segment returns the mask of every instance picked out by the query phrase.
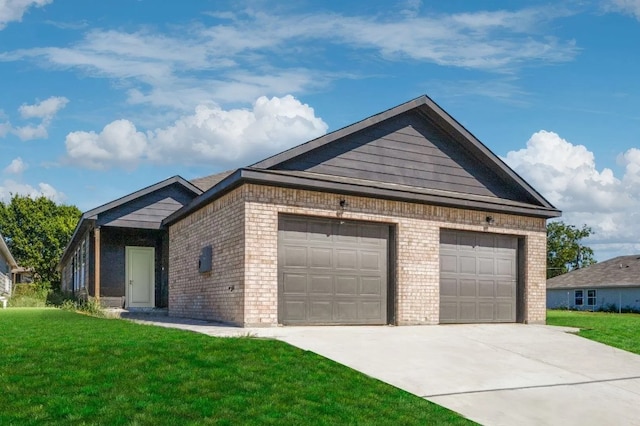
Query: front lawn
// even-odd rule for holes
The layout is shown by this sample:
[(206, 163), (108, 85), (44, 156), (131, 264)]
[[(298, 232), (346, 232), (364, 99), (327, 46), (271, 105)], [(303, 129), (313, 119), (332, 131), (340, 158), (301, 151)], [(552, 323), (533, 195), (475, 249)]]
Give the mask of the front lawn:
[(594, 312), (584, 312), (553, 310), (547, 311), (547, 325), (553, 325), (574, 327), (581, 328), (579, 335), (608, 345), (638, 354), (640, 354), (640, 314), (621, 314)]
[(123, 424), (221, 424), (382, 424), (397, 425), (420, 424), (472, 424), (455, 413), (312, 353), (295, 348), (279, 341), (248, 338), (214, 338), (190, 332), (136, 324), (121, 320), (100, 319), (55, 309), (0, 309), (0, 424)]

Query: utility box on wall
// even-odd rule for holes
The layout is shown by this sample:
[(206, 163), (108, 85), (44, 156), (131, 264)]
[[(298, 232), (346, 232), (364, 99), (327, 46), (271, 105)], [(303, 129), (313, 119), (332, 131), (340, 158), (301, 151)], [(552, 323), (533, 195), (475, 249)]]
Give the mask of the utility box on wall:
[(212, 247), (213, 246), (209, 245), (202, 248), (201, 251), (198, 262), (199, 273), (204, 273), (212, 271)]

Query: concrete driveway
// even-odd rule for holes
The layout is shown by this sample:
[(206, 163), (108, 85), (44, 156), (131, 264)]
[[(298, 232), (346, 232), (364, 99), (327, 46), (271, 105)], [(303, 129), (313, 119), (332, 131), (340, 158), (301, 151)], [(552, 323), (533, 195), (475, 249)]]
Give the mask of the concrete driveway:
[(215, 336), (249, 335), (276, 338), (303, 349), (309, 350), (460, 413), (484, 425), (640, 425), (640, 356), (619, 350), (572, 335), (560, 328), (516, 324), (494, 325), (456, 325), (401, 327), (287, 327), (263, 329), (241, 329), (217, 326), (195, 321), (184, 323), (170, 318), (156, 325), (188, 329)]

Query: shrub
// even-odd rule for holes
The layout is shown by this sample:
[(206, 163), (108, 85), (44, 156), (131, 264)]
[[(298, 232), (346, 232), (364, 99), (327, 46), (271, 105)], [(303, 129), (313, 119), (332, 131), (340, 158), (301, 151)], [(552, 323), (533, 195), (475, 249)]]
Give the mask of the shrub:
[(16, 284), (14, 287), (12, 296), (9, 300), (9, 306), (14, 307), (45, 307), (47, 303), (47, 297), (51, 291), (49, 282), (38, 282), (37, 283), (23, 284)]

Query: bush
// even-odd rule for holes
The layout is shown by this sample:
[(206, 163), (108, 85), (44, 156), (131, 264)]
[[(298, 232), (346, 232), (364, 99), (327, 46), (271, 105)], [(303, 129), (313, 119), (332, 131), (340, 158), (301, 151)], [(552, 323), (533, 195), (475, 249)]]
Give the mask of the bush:
[(38, 282), (37, 283), (23, 284), (16, 284), (14, 287), (12, 296), (9, 300), (8, 306), (12, 307), (45, 307), (47, 304), (47, 298), (51, 291), (49, 282)]

